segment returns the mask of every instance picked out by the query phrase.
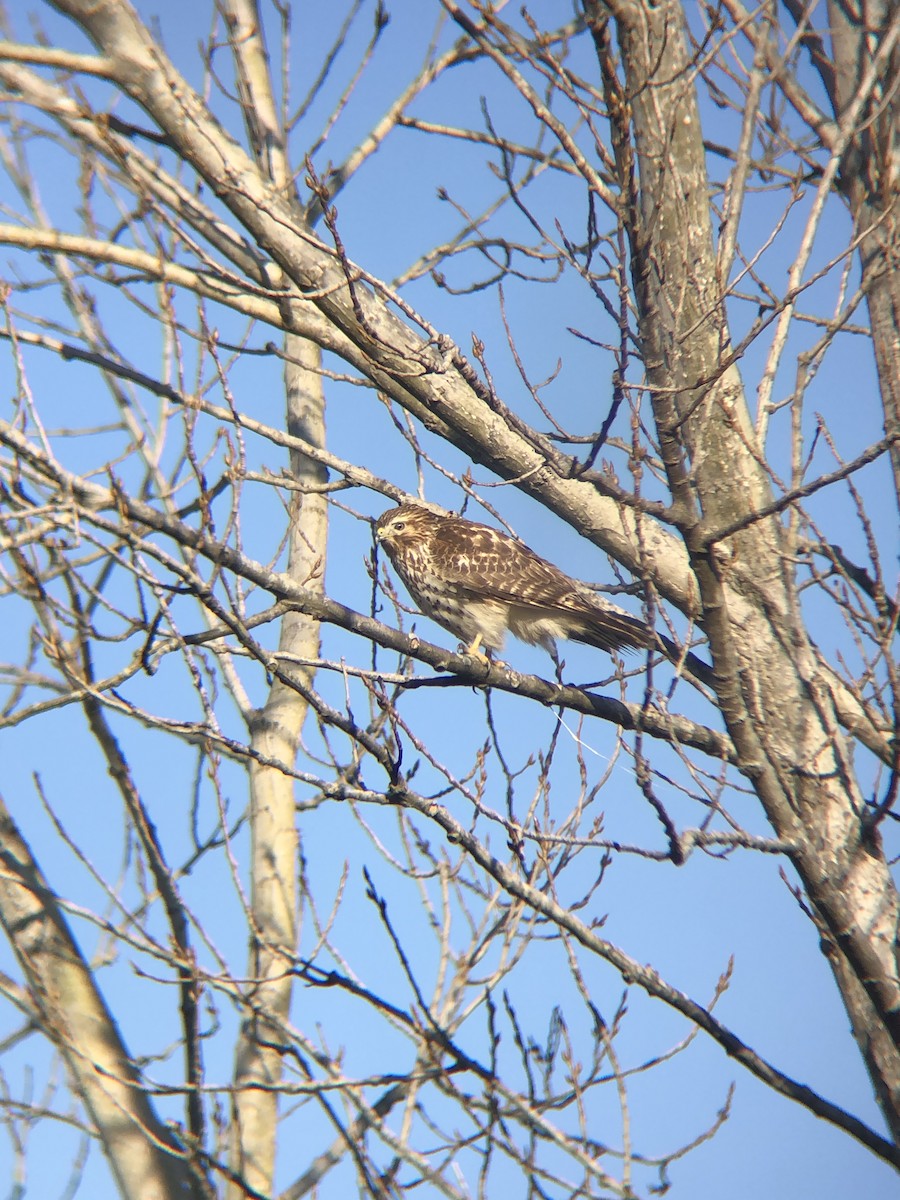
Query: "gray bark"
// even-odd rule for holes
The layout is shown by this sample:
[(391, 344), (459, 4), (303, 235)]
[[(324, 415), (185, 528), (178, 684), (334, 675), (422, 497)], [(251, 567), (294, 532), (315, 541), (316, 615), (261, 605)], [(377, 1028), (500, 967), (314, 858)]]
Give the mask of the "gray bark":
[(132, 1200), (171, 1200), (204, 1195), (204, 1190), (190, 1172), (184, 1147), (158, 1119), (111, 1014), (71, 932), (58, 897), (53, 893), (4, 803), (0, 799), (0, 920), (27, 982), (42, 1031), (51, 1039), (65, 1063), (74, 1087), (95, 1126), (121, 1195)]
[(728, 361), (730, 342), (722, 295), (718, 289), (700, 118), (688, 60), (681, 5), (671, 1), (654, 6), (588, 3), (585, 8), (600, 47), (610, 11), (615, 19), (634, 138), (638, 183), (637, 207), (627, 213), (640, 333), (665, 464), (703, 604), (703, 623), (714, 656), (718, 701), (746, 776), (751, 781), (777, 835), (795, 844), (793, 863), (821, 925), (828, 954), (885, 1115), (896, 1137), (900, 1132), (900, 988), (896, 952), (900, 904), (877, 831), (864, 821), (865, 806), (853, 769), (851, 748), (841, 731), (839, 715), (808, 639), (797, 593), (790, 537), (777, 518), (761, 519), (724, 539), (717, 534), (773, 500), (736, 367)]
[[(248, 1008), (237, 1047), (232, 1132), (232, 1167), (244, 1183), (264, 1194), (272, 1192), (278, 1141), (278, 1085), (282, 1077), (282, 1030), (290, 1014), (294, 975), (290, 969), (296, 952), (298, 905), (298, 841), (293, 780), (277, 769), (257, 763), (251, 767), (252, 908)], [(223, 6), (237, 66), (245, 125), (261, 176), (269, 179), (288, 205), (294, 195), (290, 166), (275, 102), (269, 63), (256, 0), (230, 0)], [(325, 494), (319, 489), (328, 476), (321, 463), (295, 449), (290, 456), (292, 478), (302, 487), (294, 495), (289, 530), (288, 577), (319, 597), (324, 591), (327, 515)], [(264, 707), (250, 719), (251, 746), (265, 759), (293, 765), (308, 706), (303, 694), (313, 683), (315, 670), (285, 665), (271, 687)], [(319, 370), (322, 355), (313, 343), (290, 333), (285, 340), (286, 423), (289, 434), (318, 449), (325, 448), (325, 400)], [(319, 622), (300, 611), (282, 617), (278, 651), (309, 661), (319, 656)], [(302, 225), (299, 203), (294, 206), (294, 220)], [(243, 1186), (233, 1185), (232, 1195), (243, 1196)]]

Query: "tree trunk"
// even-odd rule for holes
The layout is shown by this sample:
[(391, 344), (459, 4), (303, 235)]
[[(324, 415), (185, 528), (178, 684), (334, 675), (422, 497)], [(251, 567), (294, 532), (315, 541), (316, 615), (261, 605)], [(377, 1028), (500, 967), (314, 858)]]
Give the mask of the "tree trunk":
[(741, 762), (778, 836), (794, 845), (792, 860), (821, 926), (823, 940), (886, 1117), (896, 1137), (900, 1132), (900, 1001), (896, 951), (900, 906), (877, 831), (863, 822), (865, 807), (835, 707), (807, 636), (796, 588), (790, 535), (777, 518), (757, 519), (724, 539), (717, 535), (773, 499), (736, 366), (729, 362), (730, 338), (716, 270), (701, 127), (679, 3), (668, 0), (655, 6), (587, 3), (586, 11), (602, 61), (608, 15), (615, 17), (627, 98), (609, 96), (611, 114), (618, 114), (620, 141), (633, 137), (638, 182), (637, 205), (625, 206), (644, 360), (668, 479), (702, 599), (704, 628), (709, 636), (721, 709)]
[(111, 1014), (97, 988), (92, 972), (79, 950), (56, 896), (50, 889), (4, 802), (0, 801), (0, 920), (26, 978), (42, 1033), (54, 1044), (67, 1067), (69, 1076), (96, 1129), (121, 1195), (129, 1200), (173, 1200), (205, 1195), (189, 1168), (186, 1152), (156, 1115)]
[[(297, 941), (298, 846), (293, 779), (277, 769), (257, 763), (250, 768), (252, 861), (251, 938), (248, 973), (252, 981), (247, 998), (250, 1011), (243, 1024), (236, 1055), (232, 1166), (245, 1184), (266, 1195), (273, 1191), (278, 1133), (278, 1086), (282, 1077), (283, 1027), (289, 1016)], [(294, 196), (291, 175), (275, 104), (268, 59), (255, 0), (228, 0), (224, 8), (239, 74), (248, 137), (259, 166), (286, 198)], [(292, 503), (287, 574), (294, 581), (320, 595), (324, 593), (327, 515), (324, 466), (295, 450), (291, 454), (292, 477), (299, 486)], [(312, 686), (316, 670), (282, 661), (263, 708), (250, 719), (251, 746), (265, 758), (293, 766), (308, 707), (302, 692)], [(287, 431), (318, 448), (325, 448), (324, 397), (318, 348), (306, 340), (289, 334), (284, 340)], [(319, 623), (297, 611), (282, 617), (278, 653), (309, 660), (319, 656)], [(238, 1183), (231, 1188), (235, 1200), (245, 1193)]]

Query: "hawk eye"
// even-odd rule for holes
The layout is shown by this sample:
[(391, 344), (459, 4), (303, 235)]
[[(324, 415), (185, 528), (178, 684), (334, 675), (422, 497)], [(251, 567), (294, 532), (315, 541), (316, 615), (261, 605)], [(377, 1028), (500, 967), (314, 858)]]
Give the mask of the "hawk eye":
[(398, 531), (403, 529), (405, 526), (405, 520), (394, 521), (394, 529)]

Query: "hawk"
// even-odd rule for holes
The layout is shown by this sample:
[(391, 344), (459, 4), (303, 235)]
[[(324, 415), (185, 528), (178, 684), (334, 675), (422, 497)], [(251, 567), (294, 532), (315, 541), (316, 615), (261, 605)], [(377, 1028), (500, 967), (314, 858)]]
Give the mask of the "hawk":
[(586, 585), (571, 578), (521, 542), (489, 526), (454, 516), (437, 515), (419, 505), (405, 504), (384, 513), (376, 522), (375, 535), (420, 610), (460, 639), (470, 654), (501, 651), (507, 631), (529, 644), (539, 644), (552, 651), (558, 638), (574, 639), (609, 652), (621, 648), (662, 648), (659, 638), (640, 619), (596, 596)]

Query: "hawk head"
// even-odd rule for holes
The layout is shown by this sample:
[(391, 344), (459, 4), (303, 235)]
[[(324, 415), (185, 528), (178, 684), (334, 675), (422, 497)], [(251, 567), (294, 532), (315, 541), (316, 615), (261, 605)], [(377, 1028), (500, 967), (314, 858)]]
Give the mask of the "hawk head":
[(389, 552), (396, 551), (402, 547), (415, 545), (438, 524), (438, 518), (434, 517), (427, 509), (411, 504), (405, 504), (381, 514), (375, 524), (375, 537)]

